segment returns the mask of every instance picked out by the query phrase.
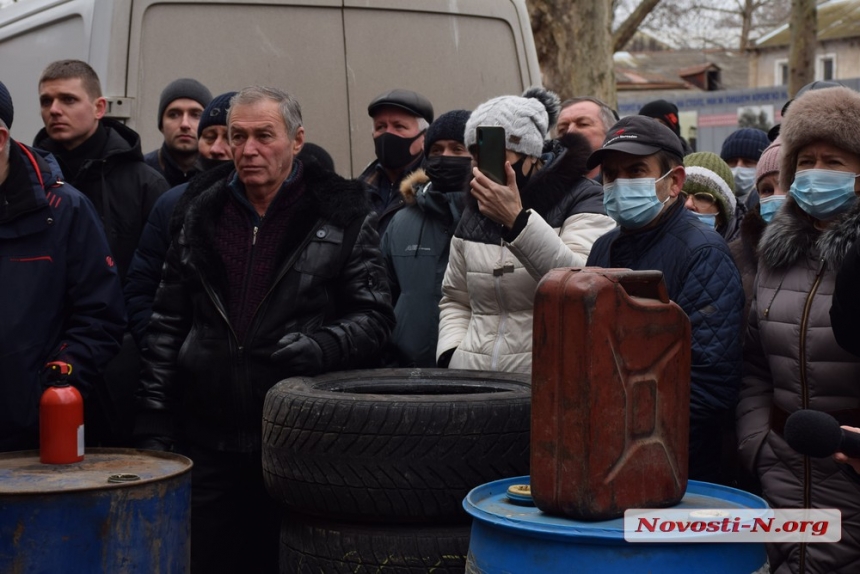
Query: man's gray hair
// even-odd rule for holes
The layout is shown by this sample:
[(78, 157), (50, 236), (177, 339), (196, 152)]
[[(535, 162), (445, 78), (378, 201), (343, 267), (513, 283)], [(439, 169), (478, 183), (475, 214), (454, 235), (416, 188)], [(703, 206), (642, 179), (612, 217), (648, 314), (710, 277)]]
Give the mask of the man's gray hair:
[(415, 116), (419, 133), (424, 132), (429, 128), (429, 122), (424, 118), (419, 116)]
[(597, 105), (599, 109), (599, 117), (604, 126), (604, 132), (608, 131), (619, 119), (617, 112), (600, 99), (594, 97), (584, 96), (567, 99), (561, 105), (561, 111), (574, 104), (584, 102), (591, 102)]
[(250, 105), (265, 100), (276, 102), (287, 129), (288, 134), (291, 139), (295, 138), (299, 128), (302, 127), (302, 116), (300, 104), (293, 96), (286, 92), (277, 88), (257, 86), (251, 86), (243, 89), (231, 98), (227, 119), (228, 127), (236, 105)]

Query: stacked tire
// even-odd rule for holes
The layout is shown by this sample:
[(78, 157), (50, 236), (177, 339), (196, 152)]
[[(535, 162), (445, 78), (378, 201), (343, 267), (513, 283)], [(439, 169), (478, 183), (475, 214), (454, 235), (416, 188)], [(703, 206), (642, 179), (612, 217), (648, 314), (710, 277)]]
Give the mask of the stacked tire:
[(467, 493), (475, 486), (503, 478), (528, 474), (530, 410), (530, 387), (527, 376), (475, 371), (386, 369), (335, 373), (312, 378), (297, 377), (280, 382), (266, 396), (263, 421), (263, 468), (268, 492), (287, 509), (281, 531), (281, 573), (295, 574), (316, 573), (451, 574), (465, 572), (470, 519), (461, 504)]

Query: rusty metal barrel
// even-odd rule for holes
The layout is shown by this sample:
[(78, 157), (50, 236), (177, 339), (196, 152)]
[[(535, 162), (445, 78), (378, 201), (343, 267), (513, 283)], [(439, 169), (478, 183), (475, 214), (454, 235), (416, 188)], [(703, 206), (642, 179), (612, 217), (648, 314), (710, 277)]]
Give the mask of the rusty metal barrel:
[(177, 454), (126, 449), (88, 449), (82, 462), (64, 465), (40, 464), (38, 451), (24, 451), (0, 454), (0, 572), (22, 574), (53, 572), (101, 572), (115, 574), (145, 573), (150, 574), (184, 573), (189, 572), (191, 460)]

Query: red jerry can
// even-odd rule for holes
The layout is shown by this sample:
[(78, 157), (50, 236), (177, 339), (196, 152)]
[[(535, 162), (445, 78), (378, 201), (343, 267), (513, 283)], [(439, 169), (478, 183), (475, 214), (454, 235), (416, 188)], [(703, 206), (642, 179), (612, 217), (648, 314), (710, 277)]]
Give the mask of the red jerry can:
[(681, 501), (687, 487), (691, 342), (690, 323), (682, 308), (670, 301), (661, 272), (595, 268), (563, 268), (550, 271), (541, 281), (535, 294), (533, 344), (531, 447), (531, 493), (536, 506), (545, 512), (581, 520), (607, 520), (622, 516), (627, 508), (669, 507)]

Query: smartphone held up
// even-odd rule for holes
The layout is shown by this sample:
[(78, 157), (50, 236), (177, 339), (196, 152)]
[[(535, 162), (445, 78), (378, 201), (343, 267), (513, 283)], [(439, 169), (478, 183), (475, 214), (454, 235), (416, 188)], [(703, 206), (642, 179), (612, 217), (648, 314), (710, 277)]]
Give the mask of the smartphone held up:
[(477, 165), (481, 172), (495, 182), (503, 185), (507, 183), (507, 177), (505, 171), (506, 154), (505, 141), (505, 129), (500, 126), (478, 126), (476, 130), (477, 150)]

